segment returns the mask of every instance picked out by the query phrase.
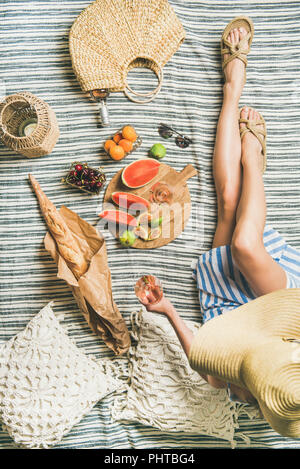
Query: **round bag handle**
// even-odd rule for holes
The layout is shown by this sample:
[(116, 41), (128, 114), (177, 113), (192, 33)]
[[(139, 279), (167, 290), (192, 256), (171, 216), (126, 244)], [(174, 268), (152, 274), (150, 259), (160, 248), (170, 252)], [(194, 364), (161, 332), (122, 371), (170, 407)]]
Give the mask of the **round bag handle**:
[[(156, 62), (155, 64), (158, 71), (155, 69), (150, 68), (156, 75), (158, 79), (158, 84), (156, 88), (152, 91), (147, 93), (141, 93), (133, 90), (129, 85), (126, 77), (125, 83), (125, 87), (123, 91), (127, 98), (136, 103), (141, 103), (139, 104), (147, 103), (153, 100), (159, 92), (161, 89), (163, 82), (163, 72), (162, 67), (160, 67)], [(133, 97), (135, 96), (142, 97), (147, 98), (145, 99), (140, 99)]]

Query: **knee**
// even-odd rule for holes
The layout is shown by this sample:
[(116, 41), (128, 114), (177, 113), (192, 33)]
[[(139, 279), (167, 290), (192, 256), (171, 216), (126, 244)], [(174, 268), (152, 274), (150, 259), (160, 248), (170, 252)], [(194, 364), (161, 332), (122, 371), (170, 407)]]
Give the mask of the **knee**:
[(233, 186), (231, 182), (229, 181), (218, 188), (218, 205), (220, 214), (224, 217), (230, 215), (235, 214), (237, 207), (239, 199), (239, 193), (237, 188)]
[(248, 233), (243, 232), (239, 232), (233, 234), (231, 246), (232, 253), (234, 258), (238, 264), (242, 264), (245, 262), (249, 263), (249, 261), (253, 260), (258, 254), (259, 249), (261, 245), (260, 239), (256, 236), (252, 235), (249, 231)]

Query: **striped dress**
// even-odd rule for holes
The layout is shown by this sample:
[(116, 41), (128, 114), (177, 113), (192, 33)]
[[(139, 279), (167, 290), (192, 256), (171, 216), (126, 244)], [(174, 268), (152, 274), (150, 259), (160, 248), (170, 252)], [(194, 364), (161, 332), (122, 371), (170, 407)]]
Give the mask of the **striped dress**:
[[(193, 275), (197, 282), (201, 311), (203, 318), (203, 323), (227, 311), (238, 307), (256, 298), (256, 296), (250, 287), (242, 273), (238, 269), (232, 256), (230, 245), (225, 245), (210, 250), (201, 255), (192, 265), (193, 271)], [(271, 227), (266, 226), (263, 237), (266, 250), (281, 267), (285, 270), (287, 277), (287, 281), (286, 288), (300, 288), (300, 253), (294, 248), (286, 243), (280, 234)]]

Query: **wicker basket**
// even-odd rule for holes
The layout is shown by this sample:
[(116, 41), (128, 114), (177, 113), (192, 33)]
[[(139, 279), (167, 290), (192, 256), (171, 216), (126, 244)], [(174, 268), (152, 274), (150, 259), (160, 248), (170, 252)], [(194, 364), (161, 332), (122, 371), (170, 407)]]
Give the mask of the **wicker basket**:
[[(23, 92), (6, 97), (0, 105), (0, 138), (5, 145), (18, 153), (30, 158), (46, 155), (50, 153), (55, 145), (59, 137), (59, 129), (55, 114), (49, 105), (29, 92)], [(34, 119), (37, 123), (37, 125), (33, 132), (27, 136), (20, 136), (20, 129), (25, 121), (29, 122)]]
[[(167, 0), (97, 0), (84, 10), (75, 21), (70, 32), (70, 51), (73, 67), (82, 89), (86, 92), (97, 89), (106, 89), (112, 92), (123, 91), (129, 99), (135, 102), (147, 102), (152, 100), (161, 89), (163, 77), (163, 67), (177, 50), (185, 37), (185, 32), (174, 11)], [(149, 68), (158, 76), (158, 84), (156, 89), (149, 93), (137, 93), (128, 86), (127, 77), (129, 70), (137, 67)]]

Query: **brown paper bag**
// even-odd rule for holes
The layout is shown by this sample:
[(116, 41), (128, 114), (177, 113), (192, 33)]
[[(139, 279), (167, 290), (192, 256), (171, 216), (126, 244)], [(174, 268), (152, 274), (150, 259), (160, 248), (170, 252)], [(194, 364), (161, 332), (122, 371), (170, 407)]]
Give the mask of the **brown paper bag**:
[(128, 330), (124, 320), (119, 311), (112, 297), (111, 274), (108, 266), (106, 246), (104, 239), (97, 229), (82, 219), (74, 212), (63, 205), (59, 211), (71, 231), (73, 236), (77, 239), (80, 249), (89, 265), (88, 271), (77, 280), (65, 261), (58, 251), (56, 243), (51, 234), (47, 232), (44, 241), (46, 249), (57, 264), (58, 268), (57, 277), (66, 281), (72, 291), (78, 305), (86, 320), (93, 331), (102, 338), (109, 348), (113, 350), (116, 355), (120, 355), (128, 351), (130, 344), (130, 338)]

